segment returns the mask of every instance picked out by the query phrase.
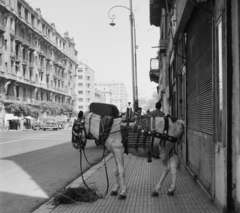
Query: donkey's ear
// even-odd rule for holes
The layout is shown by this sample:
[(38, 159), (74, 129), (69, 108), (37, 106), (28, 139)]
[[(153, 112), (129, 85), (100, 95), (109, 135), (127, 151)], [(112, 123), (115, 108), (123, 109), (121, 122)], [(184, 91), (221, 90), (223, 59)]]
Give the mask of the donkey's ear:
[(83, 116), (83, 111), (80, 111), (78, 114), (78, 118), (81, 119)]

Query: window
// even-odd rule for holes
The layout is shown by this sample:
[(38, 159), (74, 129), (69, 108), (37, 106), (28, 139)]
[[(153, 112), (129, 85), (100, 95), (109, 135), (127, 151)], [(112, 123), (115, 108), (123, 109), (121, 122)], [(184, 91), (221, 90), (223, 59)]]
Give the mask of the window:
[(21, 11), (22, 5), (18, 3), (18, 15), (21, 16)]
[(83, 91), (78, 91), (78, 94), (83, 94)]
[(28, 11), (29, 10), (25, 9), (25, 19), (28, 23)]
[(35, 27), (34, 22), (34, 18), (35, 20), (34, 15), (31, 15), (31, 23), (33, 27)]
[(78, 86), (81, 87), (83, 86), (83, 83), (78, 83)]
[(83, 98), (78, 98), (78, 102), (83, 102)]
[(79, 109), (83, 109), (83, 106), (78, 106)]
[(83, 79), (83, 76), (78, 76), (78, 79)]

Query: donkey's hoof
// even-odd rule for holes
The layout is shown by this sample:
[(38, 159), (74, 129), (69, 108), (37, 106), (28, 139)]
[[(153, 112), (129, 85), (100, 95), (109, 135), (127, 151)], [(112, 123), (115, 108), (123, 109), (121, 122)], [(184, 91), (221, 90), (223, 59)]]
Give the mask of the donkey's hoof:
[(118, 191), (111, 191), (110, 195), (112, 196), (116, 196), (118, 193)]
[(150, 156), (147, 160), (148, 163), (151, 163), (152, 161), (151, 157)]
[(175, 191), (176, 190), (171, 190), (173, 191), (168, 191), (167, 195), (169, 196), (173, 196)]
[(151, 195), (152, 197), (156, 197), (160, 194), (158, 192), (154, 191), (153, 191)]
[(122, 200), (126, 199), (126, 195), (119, 194), (119, 195), (118, 199), (121, 200)]

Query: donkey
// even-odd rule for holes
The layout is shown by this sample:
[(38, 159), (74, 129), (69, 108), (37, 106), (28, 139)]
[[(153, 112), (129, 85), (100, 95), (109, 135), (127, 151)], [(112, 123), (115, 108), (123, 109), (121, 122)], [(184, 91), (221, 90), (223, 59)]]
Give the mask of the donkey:
[[(127, 152), (140, 157), (148, 157), (149, 153), (152, 154), (160, 155), (160, 160), (162, 161), (163, 169), (163, 173), (159, 181), (156, 186), (152, 192), (152, 196), (158, 196), (158, 193), (161, 188), (164, 181), (170, 170), (172, 175), (172, 182), (171, 186), (168, 191), (169, 196), (173, 196), (176, 189), (176, 178), (177, 168), (179, 168), (180, 164), (178, 157), (174, 154), (172, 152), (174, 146), (174, 142), (170, 142), (172, 138), (178, 140), (181, 138), (184, 131), (184, 125), (182, 120), (177, 120), (174, 122), (168, 117), (164, 118), (162, 117), (158, 117), (154, 118), (148, 118), (151, 122), (149, 131), (152, 133), (149, 134), (152, 139), (147, 152), (145, 147), (138, 146), (136, 150), (136, 143), (134, 147), (128, 147)], [(115, 164), (114, 165), (115, 183), (114, 187), (109, 195), (116, 196), (119, 192), (119, 199), (126, 199), (127, 192), (127, 188), (125, 180), (124, 161), (124, 153), (126, 152), (126, 148), (123, 135), (121, 129), (128, 131), (129, 129), (133, 129), (136, 124), (136, 120), (133, 122), (122, 123), (122, 118), (114, 118), (109, 128), (108, 135), (104, 143), (105, 147), (113, 154)], [(99, 131), (100, 127), (103, 126), (102, 116), (90, 112), (84, 115), (84, 113), (80, 111), (78, 120), (82, 123), (82, 130), (78, 131), (74, 131), (74, 125), (73, 128), (73, 135), (81, 138), (80, 140), (86, 143), (87, 139), (87, 135), (89, 134), (95, 138), (98, 139), (100, 135), (104, 132)], [(73, 146), (77, 149), (81, 147), (75, 142), (78, 140), (73, 140)], [(168, 123), (168, 129), (166, 129), (166, 123)], [(160, 138), (161, 139), (155, 138), (155, 136)], [(143, 133), (143, 130), (139, 131)]]

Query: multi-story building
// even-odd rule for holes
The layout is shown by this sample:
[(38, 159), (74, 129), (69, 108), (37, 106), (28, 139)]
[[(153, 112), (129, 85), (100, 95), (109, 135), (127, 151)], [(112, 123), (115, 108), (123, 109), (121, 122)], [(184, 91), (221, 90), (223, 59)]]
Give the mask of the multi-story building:
[(76, 104), (75, 107), (76, 111), (83, 110), (83, 111), (87, 111), (89, 108), (90, 103), (95, 101), (95, 73), (88, 65), (81, 63), (79, 63), (76, 74), (76, 83), (75, 92), (77, 96)]
[(37, 106), (42, 101), (50, 101), (74, 105), (75, 98), (74, 89), (74, 81), (77, 63), (77, 57), (78, 53), (75, 48), (74, 39), (69, 37), (67, 31), (63, 36), (59, 34), (55, 27), (54, 23), (49, 23), (42, 17), (40, 9), (34, 9), (24, 0), (1, 0), (0, 3), (0, 95), (4, 101), (4, 108), (8, 103), (17, 102), (21, 102)]
[(106, 103), (108, 103), (116, 105), (120, 111), (125, 111), (127, 106), (128, 101), (128, 96), (126, 91), (126, 87), (124, 83), (122, 82), (117, 82), (114, 81), (110, 82), (101, 82), (97, 83), (97, 87), (98, 89), (103, 91), (106, 95)]
[(210, 198), (219, 208), (219, 212), (240, 212), (240, 121), (239, 117), (240, 111), (240, 74), (239, 70), (240, 64), (240, 49), (239, 45), (240, 35), (240, 4), (239, 0), (157, 0), (150, 0), (150, 23), (161, 28), (160, 32), (158, 57), (159, 69), (152, 67), (150, 75), (151, 80), (157, 83), (159, 96), (163, 104), (163, 111), (183, 119), (185, 124), (184, 140), (180, 149), (176, 149), (183, 158), (183, 162), (189, 172)]
[(96, 84), (96, 88), (100, 91), (102, 91), (105, 97), (105, 103), (107, 103), (111, 104), (112, 102), (112, 92), (110, 87), (106, 85), (100, 85)]
[(95, 88), (95, 98), (94, 102), (105, 103), (106, 103), (106, 94), (102, 91)]

